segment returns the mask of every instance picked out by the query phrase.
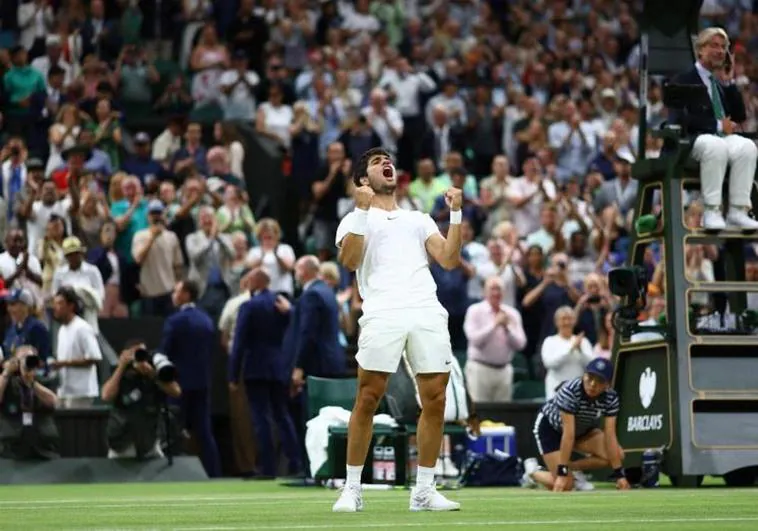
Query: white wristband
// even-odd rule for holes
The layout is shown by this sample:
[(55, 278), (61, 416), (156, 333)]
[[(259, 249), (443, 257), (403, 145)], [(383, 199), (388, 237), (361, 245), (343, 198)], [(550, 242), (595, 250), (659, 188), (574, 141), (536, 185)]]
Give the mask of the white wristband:
[(462, 223), (462, 212), (463, 211), (460, 210), (456, 211), (450, 211), (450, 219), (449, 223), (453, 225), (458, 225)]
[(356, 208), (354, 211), (354, 218), (353, 227), (348, 231), (352, 234), (360, 236), (365, 236), (367, 231), (368, 223), (368, 210), (365, 210)]

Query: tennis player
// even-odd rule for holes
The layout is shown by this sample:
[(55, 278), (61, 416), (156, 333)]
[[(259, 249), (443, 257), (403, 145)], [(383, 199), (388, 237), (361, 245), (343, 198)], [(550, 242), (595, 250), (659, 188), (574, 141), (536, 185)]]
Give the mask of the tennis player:
[[(536, 459), (526, 459), (525, 464), (525, 478), (558, 492), (572, 490), (574, 479), (583, 478), (583, 471), (612, 467), (617, 489), (630, 489), (622, 465), (624, 454), (618, 442), (616, 432), (619, 398), (615, 390), (610, 388), (613, 371), (612, 362), (603, 358), (595, 358), (587, 365), (583, 376), (564, 383), (553, 398), (546, 402), (536, 420), (533, 430), (542, 459), (548, 467), (547, 471), (540, 469)], [(572, 453), (585, 454), (583, 458), (569, 463)], [(577, 490), (589, 490), (586, 485)]]
[(461, 246), (462, 190), (452, 188), (444, 195), (450, 212), (450, 226), (446, 238), (441, 235), (434, 221), (427, 214), (399, 209), (395, 197), (398, 175), (388, 152), (375, 148), (363, 153), (354, 173), (356, 208), (342, 220), (335, 235), (340, 261), (349, 271), (356, 271), (358, 288), (363, 301), (358, 346), (358, 390), (348, 429), (346, 485), (332, 509), (336, 512), (354, 512), (362, 510), (361, 475), (372, 436), (373, 417), (386, 388), (389, 376), (397, 371), (404, 349), (415, 374), (422, 406), (417, 435), (418, 455), (417, 483), (411, 492), (410, 511), (457, 511), (461, 506), (437, 492), (434, 481), (436, 463), (442, 442), (446, 389), (452, 362), (452, 353), (448, 327), (448, 314), (437, 299), (436, 286), (429, 269), (430, 257), (448, 270), (459, 266)]

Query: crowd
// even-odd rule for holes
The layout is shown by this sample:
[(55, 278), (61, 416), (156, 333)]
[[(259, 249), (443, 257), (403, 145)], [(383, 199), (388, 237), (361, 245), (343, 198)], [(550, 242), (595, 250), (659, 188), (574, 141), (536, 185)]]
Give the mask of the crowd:
[[(465, 191), (463, 263), (451, 272), (432, 265), (440, 300), (448, 311), (452, 345), (465, 364), (474, 401), (511, 401), (515, 361), (534, 380), (544, 379), (548, 398), (557, 383), (579, 375), (592, 356), (609, 356), (613, 337), (610, 315), (614, 304), (604, 273), (626, 259), (638, 188), (630, 166), (642, 153), (655, 158), (662, 146), (651, 137), (639, 139), (639, 2), (604, 0), (449, 0), (263, 1), (4, 0), (0, 9), (0, 238), (0, 272), (6, 290), (24, 289), (6, 304), (4, 353), (30, 341), (23, 321), (31, 311), (43, 327), (52, 324), (54, 296), (61, 287), (72, 286), (82, 303), (84, 320), (97, 330), (97, 319), (170, 314), (175, 284), (186, 277), (199, 286), (198, 305), (218, 323), (225, 347), (231, 342), (236, 309), (250, 294), (249, 271), (264, 270), (271, 291), (292, 299), (303, 288), (295, 280), (296, 248), (319, 257), (322, 278), (332, 287), (339, 311), (339, 348), (355, 345), (361, 301), (352, 277), (335, 263), (336, 224), (353, 207), (351, 170), (364, 150), (379, 145), (393, 154), (401, 174), (397, 191), (400, 207), (428, 212), (444, 234), (449, 214), (442, 193), (452, 185)], [(246, 146), (238, 130), (252, 127), (283, 154), (286, 184), (296, 191), (300, 225), (296, 234), (284, 234), (277, 219), (255, 217), (246, 187)], [(756, 17), (751, 2), (735, 0), (704, 3), (704, 23), (723, 25), (734, 39), (737, 83), (748, 105), (748, 130), (756, 124)], [(644, 257), (652, 279), (645, 319), (656, 319), (664, 311), (662, 250), (652, 245)], [(687, 254), (688, 275), (712, 275), (713, 248), (692, 245)], [(666, 120), (659, 79), (652, 79), (646, 117), (653, 128)], [(138, 116), (161, 117), (164, 129), (156, 136), (130, 127)], [(33, 344), (45, 359), (53, 355), (48, 338)], [(687, 218), (697, 224), (703, 206), (692, 200)], [(302, 369), (292, 384), (302, 387)]]

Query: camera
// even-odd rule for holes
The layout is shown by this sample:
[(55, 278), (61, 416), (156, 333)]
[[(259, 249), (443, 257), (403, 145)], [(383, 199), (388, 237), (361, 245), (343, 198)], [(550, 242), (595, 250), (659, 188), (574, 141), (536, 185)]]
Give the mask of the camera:
[(35, 354), (31, 354), (25, 357), (25, 371), (34, 371), (38, 369), (40, 365), (41, 361), (41, 357)]
[(613, 269), (608, 273), (609, 287), (612, 294), (624, 298), (628, 298), (627, 304), (631, 306), (635, 306), (639, 300), (645, 301), (647, 289), (647, 272), (643, 267), (637, 266), (632, 267), (621, 267)]
[(18, 157), (21, 153), (21, 149), (17, 146), (13, 145), (15, 146), (10, 147), (10, 155), (14, 157)]
[(176, 368), (166, 355), (162, 353), (155, 352), (151, 355), (147, 349), (140, 348), (135, 351), (134, 358), (136, 362), (147, 362), (155, 369), (157, 378), (159, 381), (168, 383), (176, 380)]
[(600, 295), (593, 295), (587, 298), (587, 302), (590, 304), (595, 304), (599, 303), (602, 300)]

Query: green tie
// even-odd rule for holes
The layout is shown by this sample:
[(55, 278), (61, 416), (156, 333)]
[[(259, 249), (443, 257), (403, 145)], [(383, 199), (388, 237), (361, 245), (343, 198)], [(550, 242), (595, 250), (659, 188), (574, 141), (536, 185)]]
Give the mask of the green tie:
[(715, 77), (711, 75), (711, 98), (715, 117), (717, 121), (719, 121), (726, 117), (720, 96), (719, 85)]

